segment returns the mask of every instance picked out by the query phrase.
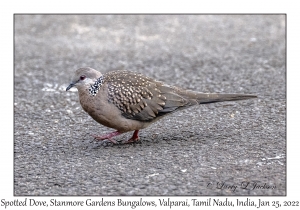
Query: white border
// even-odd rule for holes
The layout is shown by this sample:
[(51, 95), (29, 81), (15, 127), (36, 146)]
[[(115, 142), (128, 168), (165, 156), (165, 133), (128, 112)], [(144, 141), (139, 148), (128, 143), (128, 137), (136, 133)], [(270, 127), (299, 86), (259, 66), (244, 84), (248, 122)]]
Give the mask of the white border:
[[(73, 2), (69, 1), (64, 2), (55, 0), (50, 2), (33, 0), (29, 1), (10, 1), (4, 0), (1, 5), (1, 31), (0, 35), (1, 47), (1, 78), (0, 87), (2, 99), (1, 102), (1, 145), (0, 150), (1, 158), (0, 199), (13, 200), (17, 198), (22, 199), (24, 197), (13, 197), (13, 46), (13, 14), (16, 13), (125, 13), (287, 13), (287, 69), (288, 104), (287, 123), (287, 152), (288, 166), (287, 197), (262, 197), (263, 200), (299, 200), (298, 192), (300, 188), (299, 175), (299, 140), (297, 136), (299, 113), (300, 107), (298, 103), (299, 93), (298, 85), (300, 80), (299, 75), (299, 51), (300, 47), (299, 42), (300, 38), (299, 29), (299, 12), (296, 10), (297, 6), (296, 1), (277, 1), (271, 0), (263, 1), (259, 0), (243, 1), (238, 0), (230, 1), (219, 0), (209, 1), (168, 1), (155, 0), (149, 1), (98, 1), (89, 1), (89, 0)], [(57, 197), (57, 199), (64, 200), (85, 200), (89, 197)], [(49, 200), (53, 197), (33, 197), (37, 200)], [(158, 200), (159, 197), (146, 197), (145, 200)], [(185, 200), (185, 197), (173, 197), (174, 200)], [(138, 198), (123, 197), (124, 200), (135, 200)], [(105, 197), (108, 199), (117, 199), (117, 197)], [(228, 197), (233, 201), (237, 197)], [(261, 197), (251, 197), (251, 199), (258, 199)], [(204, 201), (207, 197), (200, 197)], [(8, 209), (14, 209), (17, 207), (12, 207)]]

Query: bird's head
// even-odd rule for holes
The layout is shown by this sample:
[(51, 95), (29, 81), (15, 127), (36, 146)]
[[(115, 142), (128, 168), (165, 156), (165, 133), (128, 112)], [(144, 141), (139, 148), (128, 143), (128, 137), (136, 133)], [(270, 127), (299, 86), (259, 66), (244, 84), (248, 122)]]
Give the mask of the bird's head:
[(81, 68), (77, 70), (76, 69), (75, 75), (74, 75), (70, 84), (66, 89), (66, 91), (70, 90), (72, 87), (76, 87), (77, 89), (84, 88), (88, 88), (95, 84), (95, 83), (98, 79), (102, 77), (102, 74), (98, 71), (89, 67), (84, 67), (86, 68)]

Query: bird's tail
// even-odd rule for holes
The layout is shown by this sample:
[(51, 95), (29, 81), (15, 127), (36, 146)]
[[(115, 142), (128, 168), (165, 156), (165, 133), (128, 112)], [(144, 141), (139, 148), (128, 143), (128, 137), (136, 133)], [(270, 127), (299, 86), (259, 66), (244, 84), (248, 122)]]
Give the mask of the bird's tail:
[(256, 95), (248, 94), (228, 94), (210, 93), (197, 93), (195, 98), (198, 103), (200, 104), (211, 103), (227, 101), (228, 101), (244, 100), (254, 98), (258, 97)]

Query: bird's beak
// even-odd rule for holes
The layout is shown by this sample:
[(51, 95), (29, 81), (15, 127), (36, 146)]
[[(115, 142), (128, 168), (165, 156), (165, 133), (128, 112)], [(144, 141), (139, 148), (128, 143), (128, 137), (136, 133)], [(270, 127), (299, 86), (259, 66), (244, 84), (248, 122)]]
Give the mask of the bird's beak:
[(66, 89), (66, 91), (67, 91), (72, 88), (72, 87), (76, 84), (72, 82)]

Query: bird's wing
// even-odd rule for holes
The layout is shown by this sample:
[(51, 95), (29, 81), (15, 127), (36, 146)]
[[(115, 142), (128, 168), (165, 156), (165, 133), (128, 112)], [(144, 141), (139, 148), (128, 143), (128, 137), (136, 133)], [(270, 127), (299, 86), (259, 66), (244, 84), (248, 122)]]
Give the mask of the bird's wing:
[(156, 81), (150, 78), (143, 76), (139, 74), (128, 71), (116, 71), (118, 72), (113, 72), (105, 76), (106, 80), (108, 84), (108, 98), (109, 102), (114, 104), (115, 106), (119, 108), (123, 116), (129, 119), (137, 120), (142, 121), (151, 121), (158, 117), (180, 109), (198, 103), (192, 100), (192, 101), (181, 96), (175, 88)]

